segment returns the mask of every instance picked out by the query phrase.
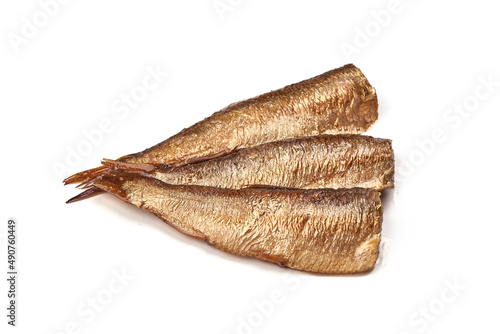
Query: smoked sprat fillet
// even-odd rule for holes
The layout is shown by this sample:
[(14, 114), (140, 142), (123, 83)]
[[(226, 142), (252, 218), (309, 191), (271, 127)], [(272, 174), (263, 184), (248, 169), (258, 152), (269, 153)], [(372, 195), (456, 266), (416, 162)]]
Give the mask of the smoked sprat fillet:
[(330, 274), (363, 272), (372, 269), (378, 256), (382, 218), (382, 206), (379, 192), (371, 189), (354, 188), (350, 189), (324, 189), (306, 190), (271, 188), (248, 188), (238, 190), (199, 186), (169, 185), (158, 180), (138, 175), (133, 175), (112, 171), (94, 182), (95, 186), (118, 197), (124, 201), (154, 214), (184, 234), (203, 240), (224, 251), (243, 256), (254, 257), (286, 267), (307, 271)]
[(323, 135), (268, 143), (236, 151), (224, 156), (197, 163), (178, 167), (162, 166), (121, 164), (113, 161), (103, 161), (110, 168), (139, 173), (155, 178), (170, 184), (198, 185), (237, 189), (252, 186), (268, 186), (309, 189), (322, 188), (348, 188), (359, 187), (380, 190), (394, 186), (394, 155), (391, 140), (359, 135)]
[[(121, 157), (119, 161), (129, 163), (140, 163), (177, 166), (205, 160), (230, 153), (234, 150), (280, 140), (325, 134), (361, 133), (367, 130), (377, 119), (378, 102), (375, 90), (357, 67), (350, 64), (307, 80), (243, 101), (232, 104), (162, 142), (141, 152)], [(106, 166), (103, 166), (81, 172), (67, 178), (64, 183), (87, 183), (109, 170)]]
[(102, 166), (75, 174), (64, 180), (65, 184), (79, 183), (78, 187), (86, 190), (68, 201), (69, 203), (107, 192), (130, 204), (154, 214), (182, 233), (202, 240), (224, 251), (241, 256), (253, 257), (287, 267), (305, 271), (332, 274), (358, 273), (372, 269), (378, 256), (383, 211), (379, 191), (394, 186), (394, 154), (390, 140), (358, 135), (370, 127), (378, 118), (378, 105), (376, 92), (358, 68), (350, 64), (315, 77), (247, 100), (232, 104), (149, 149), (114, 160), (103, 159)]
[[(126, 163), (106, 159), (102, 162), (109, 168), (149, 176), (170, 184), (197, 185), (236, 189), (262, 185), (279, 187), (308, 189), (323, 188), (348, 188), (359, 187), (379, 190), (394, 187), (394, 154), (391, 140), (359, 135), (321, 135), (268, 143), (235, 151), (230, 154), (193, 164), (176, 167)], [(69, 203), (81, 200), (103, 192), (90, 183), (82, 187), (89, 189), (69, 200)]]

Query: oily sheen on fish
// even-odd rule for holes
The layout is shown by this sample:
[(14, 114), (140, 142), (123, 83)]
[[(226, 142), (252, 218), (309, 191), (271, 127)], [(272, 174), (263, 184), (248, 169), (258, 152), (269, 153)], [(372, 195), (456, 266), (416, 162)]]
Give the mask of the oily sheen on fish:
[[(152, 177), (170, 184), (200, 185), (235, 189), (256, 186), (268, 186), (309, 189), (320, 188), (348, 188), (359, 187), (379, 190), (394, 187), (394, 155), (391, 140), (359, 135), (322, 135), (269, 143), (235, 151), (227, 155), (193, 164), (176, 167), (124, 163), (119, 161), (105, 160), (103, 163), (110, 168)], [(90, 189), (72, 198), (70, 202), (80, 200), (103, 191), (89, 185)]]
[[(238, 149), (254, 146), (273, 141), (325, 134), (361, 133), (367, 130), (377, 119), (378, 102), (375, 90), (357, 67), (350, 64), (307, 80), (243, 101), (232, 104), (162, 142), (141, 152), (125, 156), (117, 160), (124, 162), (179, 166), (224, 155)], [(109, 170), (104, 165), (96, 168), (81, 172), (67, 178), (64, 183), (87, 183)]]
[(201, 239), (224, 251), (238, 255), (253, 257), (272, 262), (282, 266), (312, 272), (333, 274), (362, 272), (372, 269), (378, 256), (382, 218), (382, 206), (379, 192), (372, 189), (355, 188), (351, 189), (324, 189), (306, 190), (271, 188), (226, 189), (200, 186), (168, 185), (158, 180), (142, 176), (120, 173), (113, 171), (96, 180), (95, 186), (131, 204), (154, 214), (182, 233)]
[(182, 131), (178, 134), (155, 146), (140, 153), (125, 158), (126, 162), (141, 163), (166, 164), (176, 166), (228, 153), (239, 148), (249, 147), (278, 140), (323, 134), (352, 133), (363, 133), (376, 121), (378, 104), (375, 91), (358, 68), (353, 65), (347, 65), (318, 76), (251, 99), (232, 104), (209, 117)]
[(380, 190), (394, 186), (394, 155), (391, 140), (359, 135), (323, 135), (268, 143), (236, 151), (224, 156), (201, 162), (177, 167), (164, 166), (156, 167), (148, 165), (123, 164), (113, 161), (103, 162), (111, 168), (132, 172), (138, 172), (170, 184), (198, 185), (238, 189), (251, 186), (269, 186), (312, 189), (317, 188), (347, 188), (360, 187)]

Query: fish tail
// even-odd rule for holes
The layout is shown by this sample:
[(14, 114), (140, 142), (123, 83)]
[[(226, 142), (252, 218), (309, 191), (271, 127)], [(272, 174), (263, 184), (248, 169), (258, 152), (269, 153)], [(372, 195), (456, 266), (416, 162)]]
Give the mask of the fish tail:
[(65, 185), (76, 183), (80, 183), (77, 186), (78, 189), (85, 189), (85, 191), (70, 199), (65, 203), (72, 203), (86, 199), (106, 192), (106, 190), (95, 186), (95, 183), (101, 180), (107, 175), (114, 171), (117, 171), (110, 177), (106, 178), (101, 182), (98, 183), (102, 186), (108, 183), (119, 175), (120, 178), (125, 178), (125, 172), (132, 175), (134, 174), (151, 173), (158, 168), (152, 164), (138, 163), (129, 163), (119, 160), (103, 159), (102, 164), (104, 165), (77, 173), (67, 178), (63, 181)]
[(108, 170), (108, 167), (104, 166), (100, 166), (95, 168), (94, 168), (83, 171), (70, 176), (63, 180), (63, 183), (66, 185), (76, 183), (85, 183), (92, 179), (96, 178), (104, 173)]
[(111, 169), (125, 169), (125, 165), (130, 170), (134, 169), (140, 170), (146, 172), (150, 171), (155, 166), (147, 164), (136, 164), (139, 166), (132, 168), (135, 164), (125, 162), (130, 159), (136, 157), (140, 154), (130, 154), (115, 160), (107, 159), (103, 159), (103, 166), (101, 166), (83, 171), (70, 176), (63, 180), (64, 185), (79, 183), (81, 184), (77, 187), (82, 189), (89, 188), (94, 180), (106, 173)]
[(135, 174), (127, 173), (120, 171), (111, 171), (95, 180), (93, 185), (100, 190), (111, 194), (126, 202), (130, 203), (127, 195), (127, 191), (123, 187), (125, 183), (131, 181), (144, 178)]
[(96, 187), (92, 187), (73, 197), (66, 202), (68, 204), (76, 202), (89, 198), (93, 197), (102, 193), (104, 193), (104, 191)]

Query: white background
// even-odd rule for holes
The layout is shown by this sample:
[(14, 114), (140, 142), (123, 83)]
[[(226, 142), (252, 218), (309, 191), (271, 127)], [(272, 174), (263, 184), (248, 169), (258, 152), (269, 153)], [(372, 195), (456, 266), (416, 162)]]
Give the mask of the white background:
[[(18, 222), (18, 327), (6, 326), (7, 280), (0, 281), (1, 333), (367, 333), (412, 333), (499, 332), (498, 242), (499, 225), (498, 130), (500, 98), (500, 59), (498, 10), (492, 1), (400, 1), (396, 7), (389, 1), (307, 1), (220, 0), (218, 13), (212, 1), (71, 1), (61, 5), (46, 22), (39, 1), (4, 1), (0, 6), (1, 36), (0, 50), (1, 169), (1, 269), (6, 273), (6, 228), (8, 217)], [(145, 149), (233, 102), (245, 99), (319, 74), (351, 62), (360, 67), (378, 93), (380, 118), (368, 134), (392, 139), (398, 162), (397, 190), (384, 192), (383, 259), (371, 274), (352, 276), (319, 276), (281, 268), (258, 260), (236, 257), (182, 235), (149, 214), (106, 195), (67, 206), (65, 201), (79, 192), (72, 187), (62, 187), (63, 177), (98, 165), (101, 158), (114, 158)], [(123, 94), (139, 89), (150, 68), (169, 73), (133, 110), (116, 112)], [(93, 132), (107, 118), (110, 129), (69, 166), (69, 152), (85, 145), (85, 132)], [(113, 278), (123, 270), (127, 280), (121, 283)], [(43, 26), (30, 33), (27, 21)], [(63, 165), (67, 167), (62, 176), (53, 168)], [(96, 312), (89, 303), (96, 298)]]

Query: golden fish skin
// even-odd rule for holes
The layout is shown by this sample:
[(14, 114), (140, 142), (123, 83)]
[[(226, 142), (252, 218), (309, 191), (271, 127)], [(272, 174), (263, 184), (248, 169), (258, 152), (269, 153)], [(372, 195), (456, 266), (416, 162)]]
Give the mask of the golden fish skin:
[(380, 190), (394, 186), (394, 154), (391, 140), (359, 135), (322, 135), (268, 143), (236, 151), (224, 156), (201, 162), (178, 167), (162, 166), (157, 168), (150, 165), (132, 165), (111, 161), (104, 162), (108, 167), (130, 172), (140, 172), (142, 168), (150, 171), (144, 172), (144, 176), (150, 176), (169, 184), (197, 185), (237, 189), (250, 186), (267, 186), (310, 189), (321, 188), (348, 188), (359, 187)]
[[(227, 154), (237, 149), (254, 146), (269, 142), (322, 134), (359, 133), (366, 131), (378, 118), (378, 104), (375, 90), (356, 66), (349, 64), (307, 80), (243, 101), (232, 104), (162, 142), (141, 152), (122, 157), (120, 161), (130, 163), (164, 164), (172, 166), (179, 166)], [(87, 182), (107, 171), (106, 167), (102, 166), (90, 170), (81, 172), (67, 178), (64, 182), (69, 183)]]
[(334, 274), (363, 272), (373, 268), (378, 255), (383, 210), (379, 192), (372, 189), (355, 188), (351, 189), (322, 189), (308, 190), (269, 188), (226, 189), (200, 186), (169, 185), (155, 179), (112, 171), (95, 182), (96, 186), (135, 206), (153, 213), (182, 233), (201, 239), (222, 250), (236, 255), (254, 257), (286, 267), (312, 272)]
[(247, 100), (232, 104), (209, 117), (184, 130), (163, 142), (138, 154), (127, 157), (126, 162), (161, 164), (176, 166), (182, 165), (208, 157), (220, 156), (239, 148), (249, 147), (272, 141), (322, 134), (359, 133), (366, 131), (378, 118), (377, 112), (378, 106), (375, 90), (368, 82), (360, 70), (353, 65), (346, 65), (313, 78)]

